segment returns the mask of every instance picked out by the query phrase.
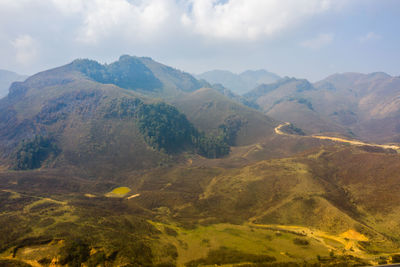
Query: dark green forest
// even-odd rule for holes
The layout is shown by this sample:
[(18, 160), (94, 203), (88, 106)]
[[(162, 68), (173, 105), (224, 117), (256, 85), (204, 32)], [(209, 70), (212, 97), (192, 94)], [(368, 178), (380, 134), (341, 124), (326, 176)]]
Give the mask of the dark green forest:
[(15, 155), (15, 162), (14, 169), (19, 170), (23, 170), (40, 168), (43, 162), (51, 156), (56, 156), (59, 152), (58, 148), (54, 141), (49, 138), (41, 136), (36, 136), (31, 140), (23, 140), (19, 145), (16, 150)]
[(229, 154), (230, 150), (229, 146), (232, 142), (233, 137), (236, 133), (237, 124), (233, 123), (226, 125), (221, 125), (216, 133), (208, 135), (197, 130), (184, 114), (180, 113), (175, 107), (162, 102), (159, 103), (147, 104), (138, 99), (119, 98), (112, 101), (106, 111), (105, 117), (132, 118), (136, 119), (140, 131), (149, 145), (156, 149), (164, 151), (167, 153), (176, 153), (189, 150), (209, 158), (218, 158)]

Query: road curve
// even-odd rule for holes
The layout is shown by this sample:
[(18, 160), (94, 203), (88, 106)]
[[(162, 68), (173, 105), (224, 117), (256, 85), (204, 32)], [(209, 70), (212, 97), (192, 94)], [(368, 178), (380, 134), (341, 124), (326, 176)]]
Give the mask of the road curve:
[[(399, 151), (400, 150), (400, 146), (394, 145), (384, 145), (369, 143), (364, 142), (357, 140), (350, 140), (342, 138), (336, 137), (325, 136), (317, 135), (313, 135), (309, 136), (304, 136), (304, 137), (320, 139), (321, 140), (328, 140), (336, 142), (347, 143), (352, 145), (361, 146), (367, 146), (380, 147), (386, 149), (393, 149), (397, 151)], [(276, 134), (280, 135), (293, 136), (295, 136), (294, 135), (286, 133), (281, 130), (284, 126), (290, 125), (290, 122), (286, 122), (279, 125), (274, 129)]]

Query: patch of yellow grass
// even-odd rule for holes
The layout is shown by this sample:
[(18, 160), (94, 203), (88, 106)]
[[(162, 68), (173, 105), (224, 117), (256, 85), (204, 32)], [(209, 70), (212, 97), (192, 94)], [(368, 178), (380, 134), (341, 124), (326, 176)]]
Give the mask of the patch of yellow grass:
[(117, 188), (116, 188), (113, 190), (112, 191), (113, 194), (116, 194), (121, 195), (126, 194), (131, 191), (131, 189), (127, 187), (119, 187)]
[(11, 190), (2, 190), (0, 191), (7, 192), (11, 193), (11, 197), (10, 195), (9, 199), (17, 199), (21, 197), (22, 196), (18, 193)]
[(368, 241), (368, 238), (364, 235), (352, 229), (349, 230), (341, 234), (340, 233), (340, 237), (345, 238), (352, 240), (363, 241)]
[(90, 255), (93, 255), (98, 252), (98, 250), (94, 248), (91, 248), (90, 253)]
[(114, 189), (110, 192), (105, 195), (107, 197), (123, 197), (128, 193), (132, 190), (131, 189), (127, 187), (118, 187)]

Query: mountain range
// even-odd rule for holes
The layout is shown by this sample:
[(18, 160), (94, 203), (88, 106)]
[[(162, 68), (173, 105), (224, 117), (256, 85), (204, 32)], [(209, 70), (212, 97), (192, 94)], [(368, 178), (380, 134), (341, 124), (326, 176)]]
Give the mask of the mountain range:
[(321, 132), (333, 132), (340, 133), (346, 136), (374, 142), (399, 142), (399, 117), (400, 107), (398, 103), (400, 79), (380, 72), (368, 74), (352, 73), (335, 74), (313, 84), (307, 81), (294, 78), (285, 78), (274, 84), (261, 85), (245, 95), (248, 99), (257, 103), (267, 115), (280, 120), (291, 122), (306, 130), (310, 135)]
[(400, 245), (399, 145), (385, 146), (367, 142), (395, 142), (397, 137), (399, 79), (383, 73), (361, 74), (352, 73), (336, 74), (314, 84), (306, 80), (286, 77), (267, 84), (261, 84), (256, 76), (251, 83), (256, 87), (240, 97), (224, 85), (216, 85), (211, 81), (199, 80), (187, 73), (159, 63), (150, 58), (124, 55), (109, 65), (86, 59), (78, 59), (66, 65), (38, 73), (21, 82), (13, 82), (8, 95), (0, 101), (0, 265), (11, 266), (176, 266), (359, 266), (398, 262)]

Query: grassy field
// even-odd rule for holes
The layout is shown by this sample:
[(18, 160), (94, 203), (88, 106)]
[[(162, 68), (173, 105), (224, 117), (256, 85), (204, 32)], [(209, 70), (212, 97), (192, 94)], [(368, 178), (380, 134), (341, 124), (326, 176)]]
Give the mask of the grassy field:
[[(207, 257), (209, 252), (223, 247), (251, 254), (260, 255), (266, 255), (275, 257), (278, 262), (292, 261), (300, 262), (307, 261), (316, 261), (316, 254), (323, 256), (328, 256), (330, 251), (319, 242), (311, 238), (300, 236), (296, 234), (246, 225), (218, 224), (207, 226), (200, 226), (193, 229), (184, 229), (171, 225), (161, 223), (151, 222), (154, 226), (165, 234), (161, 236), (161, 240), (174, 244), (177, 248), (178, 252), (177, 265), (182, 267), (186, 263), (194, 260)], [(294, 242), (295, 238), (305, 240), (306, 245), (298, 245)]]
[[(372, 154), (357, 148), (336, 146), (318, 149), (290, 158), (264, 160), (248, 164), (244, 167), (232, 166), (228, 168), (221, 159), (210, 166), (204, 165), (207, 161), (193, 157), (176, 166), (164, 166), (144, 172), (127, 173), (114, 181), (82, 178), (71, 172), (67, 178), (65, 173), (54, 170), (44, 170), (19, 172), (7, 171), (0, 173), (0, 259), (17, 260), (33, 265), (54, 261), (55, 255), (59, 255), (58, 262), (73, 262), (106, 264), (118, 266), (134, 263), (143, 266), (186, 266), (209, 265), (272, 264), (286, 263), (301, 264), (305, 261), (311, 264), (339, 264), (344, 262), (348, 265), (390, 263), (392, 256), (400, 252), (397, 240), (398, 226), (396, 183), (398, 174), (392, 165), (397, 161), (398, 156), (394, 154), (378, 153)], [(379, 177), (384, 177), (380, 182), (380, 188), (385, 188), (386, 196), (381, 194), (376, 184)], [(71, 255), (87, 255), (82, 258), (67, 258)], [(354, 164), (360, 171), (353, 169)]]

